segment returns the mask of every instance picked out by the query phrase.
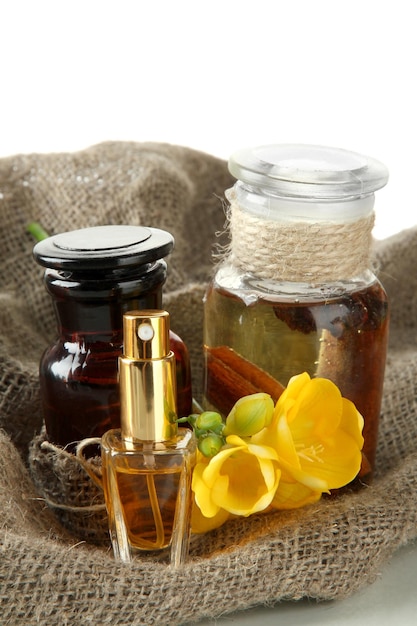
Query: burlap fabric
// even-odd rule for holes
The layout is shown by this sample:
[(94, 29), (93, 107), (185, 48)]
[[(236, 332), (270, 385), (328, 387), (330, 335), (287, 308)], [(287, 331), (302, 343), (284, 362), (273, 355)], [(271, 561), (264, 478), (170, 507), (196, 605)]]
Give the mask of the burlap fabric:
[(26, 222), (37, 219), (51, 233), (98, 224), (119, 223), (150, 225), (167, 229), (176, 237), (176, 248), (169, 262), (169, 275), (165, 290), (165, 306), (171, 311), (173, 328), (186, 340), (191, 352), (196, 396), (200, 393), (201, 371), (202, 295), (212, 271), (212, 248), (216, 232), (224, 229), (223, 191), (232, 184), (224, 162), (186, 148), (159, 144), (107, 143), (73, 154), (19, 156), (0, 160), (1, 280), (0, 295), (0, 507), (1, 513), (0, 624), (147, 624), (183, 624), (255, 605), (305, 597), (326, 599), (343, 598), (375, 580), (394, 551), (417, 536), (417, 350), (416, 333), (417, 277), (414, 258), (417, 252), (417, 229), (408, 230), (379, 244), (377, 251), (379, 273), (392, 301), (392, 323), (375, 478), (372, 486), (301, 510), (236, 520), (211, 533), (193, 540), (189, 563), (176, 571), (156, 561), (138, 561), (130, 565), (115, 564), (110, 548), (78, 540), (64, 528), (35, 486), (28, 453), (30, 441), (38, 439), (42, 424), (39, 402), (37, 371), (40, 354), (54, 335), (55, 325), (51, 305), (42, 282), (42, 271), (32, 260), (33, 241), (25, 231)]

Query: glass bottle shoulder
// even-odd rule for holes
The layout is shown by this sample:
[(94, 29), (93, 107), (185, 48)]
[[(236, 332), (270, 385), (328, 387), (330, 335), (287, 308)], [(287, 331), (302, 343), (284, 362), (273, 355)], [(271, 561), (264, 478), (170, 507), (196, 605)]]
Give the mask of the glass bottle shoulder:
[(187, 428), (179, 428), (176, 436), (170, 440), (160, 442), (156, 441), (152, 442), (137, 441), (133, 442), (128, 441), (123, 438), (120, 429), (109, 430), (103, 435), (101, 444), (105, 451), (113, 455), (121, 454), (134, 455), (136, 454), (143, 455), (153, 454), (157, 456), (174, 455), (184, 455), (196, 452), (196, 440), (193, 431)]
[(261, 301), (287, 303), (310, 303), (336, 300), (345, 295), (365, 290), (375, 285), (381, 293), (382, 297), (385, 297), (385, 292), (379, 280), (371, 270), (367, 270), (360, 275), (347, 279), (317, 284), (263, 279), (242, 271), (229, 262), (224, 262), (218, 269), (205, 297), (206, 301), (210, 296), (211, 291), (223, 292), (227, 295), (240, 299), (245, 305), (249, 306)]

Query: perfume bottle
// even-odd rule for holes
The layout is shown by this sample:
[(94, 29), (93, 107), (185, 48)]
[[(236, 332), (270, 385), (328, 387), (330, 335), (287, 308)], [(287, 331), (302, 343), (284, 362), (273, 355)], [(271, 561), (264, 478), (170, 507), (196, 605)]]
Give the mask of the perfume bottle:
[(238, 151), (229, 160), (229, 171), (238, 179), (232, 189), (226, 191), (229, 208), (230, 251), (219, 267), (206, 293), (204, 332), (205, 359), (204, 408), (217, 410), (226, 415), (240, 396), (261, 391), (269, 393), (276, 401), (291, 377), (303, 372), (333, 380), (344, 396), (353, 402), (364, 418), (364, 453), (360, 479), (369, 480), (374, 466), (388, 336), (389, 310), (387, 296), (381, 283), (372, 271), (371, 234), (374, 218), (374, 192), (387, 184), (388, 173), (384, 165), (372, 158), (332, 147), (300, 145), (273, 145)]
[[(47, 291), (52, 298), (58, 326), (57, 339), (45, 350), (40, 362), (40, 388), (46, 432), (49, 441), (72, 450), (75, 442), (88, 437), (99, 437), (110, 428), (120, 428), (120, 406), (117, 376), (118, 358), (122, 354), (123, 338), (122, 324), (124, 312), (135, 309), (160, 309), (162, 305), (162, 288), (166, 278), (167, 266), (164, 258), (173, 250), (174, 242), (172, 234), (159, 229), (126, 225), (104, 225), (57, 234), (37, 243), (33, 251), (35, 260), (46, 268), (44, 278)], [(177, 407), (182, 417), (192, 413), (191, 375), (188, 351), (182, 339), (171, 331), (170, 341), (177, 360)]]
[(127, 312), (123, 317), (124, 339), (124, 353), (119, 359), (119, 374), (121, 413), (121, 429), (107, 431), (101, 439), (102, 478), (112, 544), (116, 559), (124, 562), (132, 560), (137, 553), (166, 553), (172, 565), (177, 566), (184, 562), (188, 552), (191, 514), (191, 475), (195, 463), (196, 445), (193, 431), (187, 428), (179, 428), (176, 421), (175, 380), (175, 354), (170, 350), (169, 333), (169, 314), (165, 311), (151, 310)]

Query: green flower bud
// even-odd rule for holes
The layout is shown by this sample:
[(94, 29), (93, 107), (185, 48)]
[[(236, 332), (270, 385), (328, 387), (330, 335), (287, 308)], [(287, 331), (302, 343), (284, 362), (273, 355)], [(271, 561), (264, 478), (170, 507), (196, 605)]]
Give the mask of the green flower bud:
[(213, 431), (220, 434), (220, 433), (224, 426), (221, 415), (219, 413), (212, 411), (205, 411), (197, 416), (195, 423), (195, 427), (200, 430)]
[(242, 437), (249, 437), (259, 432), (271, 423), (274, 409), (274, 404), (272, 398), (267, 393), (257, 393), (240, 398), (236, 403), (230, 412), (226, 420), (226, 425), (223, 434), (226, 436), (233, 434)]
[(219, 434), (211, 433), (207, 435), (200, 438), (198, 442), (198, 447), (201, 453), (206, 457), (210, 458), (216, 455), (221, 449), (224, 444), (224, 439)]

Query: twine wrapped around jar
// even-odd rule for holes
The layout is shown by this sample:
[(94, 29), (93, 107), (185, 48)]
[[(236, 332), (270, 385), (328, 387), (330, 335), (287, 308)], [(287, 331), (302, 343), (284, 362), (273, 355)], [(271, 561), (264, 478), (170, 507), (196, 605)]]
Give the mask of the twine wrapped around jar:
[(240, 206), (235, 197), (234, 192), (230, 192), (229, 224), (231, 237), (230, 252), (230, 260), (237, 267), (260, 278), (284, 281), (315, 283), (331, 282), (357, 276), (370, 267), (374, 213), (354, 221), (339, 222), (323, 221), (292, 220), (288, 218), (270, 219), (252, 214)]
[[(109, 545), (108, 520), (102, 491), (91, 479), (82, 467), (75, 455), (49, 442), (44, 428), (41, 433), (33, 439), (30, 445), (29, 456), (29, 465), (32, 478), (42, 499), (54, 513), (61, 524), (65, 528), (79, 540), (99, 545)], [(100, 457), (95, 457), (89, 460), (92, 467), (100, 474), (101, 470)]]

